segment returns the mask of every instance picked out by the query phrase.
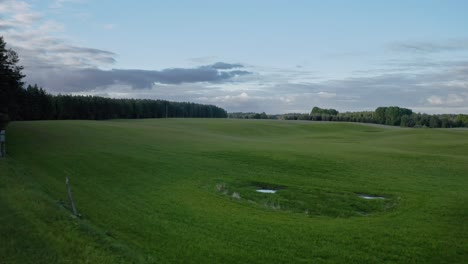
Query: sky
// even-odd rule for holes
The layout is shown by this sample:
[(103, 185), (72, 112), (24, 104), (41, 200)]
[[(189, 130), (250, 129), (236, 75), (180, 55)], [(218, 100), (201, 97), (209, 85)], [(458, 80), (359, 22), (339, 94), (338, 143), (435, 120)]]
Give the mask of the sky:
[(421, 0), (301, 1), (259, 0), (215, 1), (195, 0), (191, 1), (39, 0), (0, 0), (0, 32), (9, 47), (17, 52), (28, 83), (37, 84), (53, 94), (95, 95), (116, 98), (145, 98), (213, 104), (224, 108), (230, 112), (263, 112), (274, 114), (297, 112), (307, 113), (315, 106), (343, 111), (368, 111), (380, 106), (400, 106), (427, 113), (468, 113), (468, 0)]

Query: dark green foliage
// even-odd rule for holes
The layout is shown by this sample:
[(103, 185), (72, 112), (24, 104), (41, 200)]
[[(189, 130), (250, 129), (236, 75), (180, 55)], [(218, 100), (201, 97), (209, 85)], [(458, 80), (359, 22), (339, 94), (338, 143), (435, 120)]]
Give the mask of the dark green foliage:
[[(375, 111), (374, 119), (377, 123), (396, 126), (401, 124), (401, 120), (402, 116), (406, 115), (409, 116), (412, 114), (412, 110), (406, 108), (402, 108), (395, 106), (392, 106), (388, 107), (378, 107)], [(407, 121), (406, 119), (405, 122)]]
[(276, 119), (276, 116), (272, 115), (268, 115), (264, 112), (260, 113), (250, 112), (231, 112), (233, 113), (229, 113), (228, 116), (229, 118), (246, 119)]
[(1, 113), (0, 111), (0, 130), (5, 129), (6, 126), (9, 121), (9, 118), (8, 114), (4, 113)]
[(33, 86), (29, 85), (22, 93), (21, 99), (21, 103), (20, 118), (26, 120), (39, 120), (54, 119), (55, 114), (54, 110), (53, 97), (45, 92), (42, 88), (40, 88), (36, 85)]
[(459, 114), (458, 116), (457, 114), (455, 121), (457, 125), (457, 126), (461, 126), (468, 127), (468, 115)]
[(288, 120), (312, 120), (310, 115), (306, 113), (286, 113), (288, 114), (277, 115), (273, 115), (271, 116), (275, 118), (273, 119)]
[(403, 115), (401, 118), (400, 126), (405, 127), (413, 127), (415, 124), (413, 119), (408, 115)]
[(16, 118), (20, 108), (19, 103), (23, 84), (22, 79), (24, 76), (22, 73), (23, 67), (16, 65), (19, 61), (17, 54), (12, 50), (6, 48), (6, 44), (0, 35), (0, 128), (4, 128), (9, 120)]
[(386, 107), (379, 107), (375, 109), (374, 119), (377, 123), (384, 124), (386, 119)]
[(333, 116), (338, 114), (339, 112), (337, 110), (333, 109), (323, 109), (315, 106), (315, 108), (314, 106), (311, 112), (311, 115), (331, 115)]
[(306, 116), (302, 114), (297, 115), (297, 120), (306, 120), (325, 121), (334, 121), (334, 120), (339, 113), (337, 110), (333, 109), (323, 109), (315, 106), (312, 110), (310, 114), (311, 115)]
[(375, 112), (366, 111), (362, 111), (360, 112), (351, 112), (339, 113), (336, 118), (335, 118), (331, 121), (337, 121), (354, 122), (371, 123), (375, 123), (375, 121), (373, 117), (374, 113)]
[(441, 125), (439, 118), (433, 115), (432, 115), (429, 120), (429, 126), (432, 128), (436, 128), (440, 127), (440, 123)]
[(21, 111), (15, 120), (40, 120), (55, 119), (64, 120), (68, 119), (99, 120), (116, 118), (129, 119), (139, 118), (192, 117), (219, 118), (224, 118), (228, 115), (225, 110), (213, 105), (206, 105), (184, 102), (173, 102), (162, 100), (134, 99), (116, 99), (92, 96), (54, 95), (47, 94), (44, 90), (36, 85), (32, 86), (29, 85), (21, 94)]

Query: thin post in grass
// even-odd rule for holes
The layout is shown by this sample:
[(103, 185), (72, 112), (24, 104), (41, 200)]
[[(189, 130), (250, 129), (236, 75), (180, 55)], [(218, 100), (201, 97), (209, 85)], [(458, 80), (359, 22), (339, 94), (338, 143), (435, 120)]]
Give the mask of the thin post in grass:
[(79, 216), (79, 215), (76, 209), (74, 201), (72, 196), (69, 180), (67, 176), (66, 179), (66, 185), (68, 196), (72, 209), (73, 213), (75, 216)]

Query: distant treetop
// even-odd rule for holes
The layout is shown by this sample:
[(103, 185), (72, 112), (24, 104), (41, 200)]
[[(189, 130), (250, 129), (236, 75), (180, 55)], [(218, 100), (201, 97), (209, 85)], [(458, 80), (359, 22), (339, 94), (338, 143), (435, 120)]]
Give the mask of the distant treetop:
[(311, 115), (323, 115), (321, 114), (334, 115), (332, 116), (338, 115), (339, 112), (337, 110), (333, 109), (323, 109), (315, 106), (315, 108), (314, 106), (311, 112)]

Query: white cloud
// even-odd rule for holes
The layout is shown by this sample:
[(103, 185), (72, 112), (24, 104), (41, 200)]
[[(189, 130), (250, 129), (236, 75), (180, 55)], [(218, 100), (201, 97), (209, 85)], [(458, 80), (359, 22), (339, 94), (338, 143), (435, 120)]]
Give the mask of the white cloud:
[(468, 96), (465, 95), (465, 99), (463, 96), (456, 94), (449, 94), (446, 96), (441, 96), (433, 95), (427, 98), (427, 103), (428, 101), (430, 105), (437, 106), (459, 106), (465, 103), (466, 104), (468, 105)]
[(247, 102), (252, 99), (246, 92), (243, 92), (237, 95), (230, 95), (211, 97), (200, 97), (199, 99), (206, 101), (209, 101), (215, 103), (227, 103), (236, 104), (243, 103)]
[[(0, 34), (3, 35), (7, 45), (17, 51), (20, 59), (20, 64), (25, 67), (25, 72), (27, 76), (31, 73), (35, 74), (39, 71), (45, 71), (50, 68), (85, 67), (93, 67), (110, 65), (115, 62), (115, 54), (109, 51), (77, 46), (65, 40), (66, 39), (59, 35), (65, 31), (64, 25), (56, 21), (47, 19), (41, 14), (33, 10), (31, 6), (24, 1), (12, 0), (4, 0), (0, 2)], [(62, 4), (66, 1), (57, 1), (56, 4)]]
[(443, 105), (444, 103), (444, 99), (443, 101), (442, 97), (433, 95), (428, 98), (427, 97), (427, 102), (428, 100), (429, 104), (434, 105)]
[(442, 85), (446, 87), (455, 87), (463, 89), (468, 89), (468, 81), (466, 80), (450, 80), (441, 84)]
[(336, 93), (331, 93), (320, 91), (322, 92), (319, 92), (317, 93), (319, 97), (324, 98), (332, 98), (336, 97)]
[(0, 1), (0, 13), (18, 13), (20, 14), (29, 13), (31, 8), (29, 4), (23, 1), (9, 0), (4, 0)]
[(28, 27), (42, 18), (40, 14), (32, 10), (30, 5), (24, 1), (10, 0), (4, 0), (0, 2), (0, 25), (7, 26), (7, 29)]
[(290, 95), (288, 96), (280, 96), (279, 99), (280, 101), (285, 103), (287, 104), (291, 104), (297, 101), (295, 100), (297, 99), (295, 95)]

